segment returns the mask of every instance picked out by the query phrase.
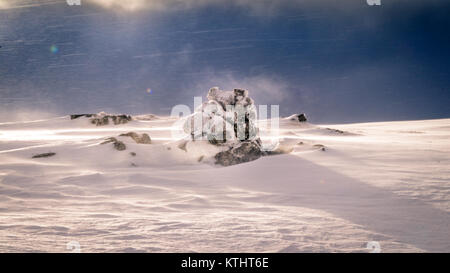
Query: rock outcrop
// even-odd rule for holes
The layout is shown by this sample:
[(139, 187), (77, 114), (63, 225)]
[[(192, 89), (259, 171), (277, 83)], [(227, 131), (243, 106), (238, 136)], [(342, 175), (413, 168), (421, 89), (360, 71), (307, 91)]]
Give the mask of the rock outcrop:
[(307, 122), (307, 118), (305, 114), (303, 113), (299, 114), (296, 114), (292, 115), (287, 118), (286, 119), (299, 122)]
[(96, 114), (72, 114), (71, 116), (70, 114), (71, 120), (77, 119), (81, 117), (85, 117), (90, 118)]
[(56, 155), (56, 153), (52, 152), (47, 152), (49, 153), (38, 154), (31, 157), (34, 158), (44, 158), (51, 157)]
[[(184, 127), (184, 131), (191, 136), (189, 141), (207, 140), (212, 145), (223, 147), (223, 150), (214, 156), (214, 161), (216, 165), (229, 166), (255, 160), (264, 155), (259, 137), (259, 133), (257, 125), (257, 114), (254, 102), (249, 96), (248, 91), (243, 89), (235, 89), (232, 91), (221, 91), (218, 87), (214, 87), (209, 90), (207, 97), (208, 101), (196, 108), (194, 113), (187, 118)], [(186, 144), (184, 141), (179, 148), (186, 151)]]
[[(119, 136), (124, 137), (130, 137), (138, 144), (151, 144), (151, 139), (149, 135), (145, 133), (141, 135), (138, 134), (134, 132), (129, 132), (124, 134), (120, 134)], [(113, 144), (115, 149), (119, 151), (127, 150), (126, 149), (126, 144), (114, 137), (110, 137), (101, 143), (102, 145), (106, 144), (111, 143)], [(129, 153), (133, 156), (136, 156), (136, 153), (133, 152)]]
[(238, 164), (252, 161), (257, 159), (264, 155), (264, 153), (261, 149), (261, 144), (257, 141), (245, 141), (231, 147), (228, 151), (224, 151), (219, 153), (215, 155), (215, 163), (224, 166), (229, 166)]
[(206, 139), (212, 144), (218, 145), (235, 141), (246, 141), (258, 138), (258, 129), (256, 123), (256, 108), (252, 99), (248, 95), (248, 90), (236, 89), (232, 91), (222, 91), (216, 87), (212, 87), (209, 91), (207, 96), (208, 100), (196, 109), (194, 114), (188, 117), (185, 123), (184, 131), (191, 135), (192, 140)]
[(97, 114), (74, 114), (70, 116), (71, 120), (81, 118), (79, 117), (84, 117), (89, 118), (89, 119), (91, 123), (96, 125), (97, 126), (101, 126), (108, 125), (111, 123), (115, 125), (123, 124), (127, 123), (133, 119), (130, 115), (113, 115), (107, 114), (103, 112), (101, 112)]
[(121, 134), (120, 136), (125, 136), (130, 137), (138, 144), (151, 144), (151, 139), (149, 135), (145, 133), (144, 133), (141, 135), (138, 134), (134, 132), (129, 132), (125, 134)]

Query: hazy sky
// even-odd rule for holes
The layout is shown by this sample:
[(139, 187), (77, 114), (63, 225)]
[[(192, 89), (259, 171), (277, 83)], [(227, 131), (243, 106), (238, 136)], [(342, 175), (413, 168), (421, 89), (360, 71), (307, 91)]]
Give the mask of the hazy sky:
[(55, 115), (88, 112), (144, 113), (169, 114), (171, 108), (177, 104), (193, 105), (193, 96), (205, 96), (208, 89), (215, 85), (227, 90), (235, 87), (247, 88), (258, 104), (279, 104), (282, 116), (305, 111), (313, 122), (324, 123), (435, 118), (450, 117), (450, 1), (381, 0), (381, 6), (368, 6), (366, 0), (324, 1), (312, 0), (185, 0), (81, 0), (82, 6), (68, 6), (65, 0), (0, 0), (0, 120), (14, 117), (38, 117), (48, 112)]

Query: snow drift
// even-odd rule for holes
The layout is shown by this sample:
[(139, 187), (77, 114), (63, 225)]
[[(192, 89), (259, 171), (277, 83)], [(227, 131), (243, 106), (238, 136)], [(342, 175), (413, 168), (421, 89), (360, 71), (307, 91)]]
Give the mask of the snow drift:
[[(280, 119), (279, 149), (289, 152), (227, 167), (216, 166), (214, 156), (228, 150), (227, 145), (215, 145), (207, 141), (172, 139), (171, 129), (176, 119), (168, 117), (146, 120), (132, 119), (124, 124), (96, 126), (86, 116), (72, 120), (67, 116), (33, 122), (0, 123), (0, 252), (65, 252), (68, 243), (75, 241), (80, 244), (82, 252), (347, 252), (369, 252), (368, 243), (374, 241), (380, 244), (382, 252), (448, 252), (450, 248), (450, 171), (450, 120), (436, 120), (317, 126), (310, 123)], [(119, 152), (112, 143), (100, 144), (112, 136), (127, 147)], [(260, 138), (264, 141), (264, 131), (270, 129), (258, 125)]]

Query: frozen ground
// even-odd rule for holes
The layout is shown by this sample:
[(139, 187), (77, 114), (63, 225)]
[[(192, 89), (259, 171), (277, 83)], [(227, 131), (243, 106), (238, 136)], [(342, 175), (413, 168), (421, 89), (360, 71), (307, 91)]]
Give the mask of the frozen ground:
[[(96, 127), (84, 119), (71, 120), (67, 117), (30, 122), (0, 124), (0, 252), (67, 252), (66, 245), (73, 240), (79, 242), (82, 252), (339, 252), (368, 252), (367, 242), (378, 241), (382, 252), (450, 251), (450, 119), (319, 126), (303, 125), (287, 120), (281, 122), (281, 141), (284, 146), (295, 147), (291, 154), (265, 157), (252, 162), (230, 167), (220, 167), (197, 159), (203, 151), (199, 145), (196, 153), (182, 151), (171, 137), (170, 128), (175, 120), (167, 118), (133, 121), (125, 125)], [(147, 132), (154, 142), (150, 145), (134, 144), (131, 139), (121, 138), (127, 145), (127, 151), (115, 151), (111, 145), (99, 145), (102, 140), (128, 131)], [(33, 155), (55, 151), (55, 157), (31, 159)]]

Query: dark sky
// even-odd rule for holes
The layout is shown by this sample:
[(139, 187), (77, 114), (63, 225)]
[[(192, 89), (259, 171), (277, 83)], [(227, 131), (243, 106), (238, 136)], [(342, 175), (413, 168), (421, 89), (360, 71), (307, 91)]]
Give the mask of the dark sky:
[(0, 0), (0, 119), (38, 117), (48, 113), (55, 115), (86, 112), (144, 113), (169, 114), (172, 107), (178, 104), (193, 105), (193, 96), (205, 96), (208, 89), (213, 86), (229, 89), (236, 87), (247, 88), (258, 104), (279, 104), (282, 116), (304, 111), (315, 123), (329, 123), (440, 118), (450, 118), (450, 1), (381, 0), (381, 6), (368, 6), (365, 0), (332, 1), (300, 0), (257, 1), (245, 0), (188, 0), (182, 4), (174, 0), (128, 0), (81, 0), (82, 6), (68, 6), (65, 0), (24, 1), (20, 0)]

